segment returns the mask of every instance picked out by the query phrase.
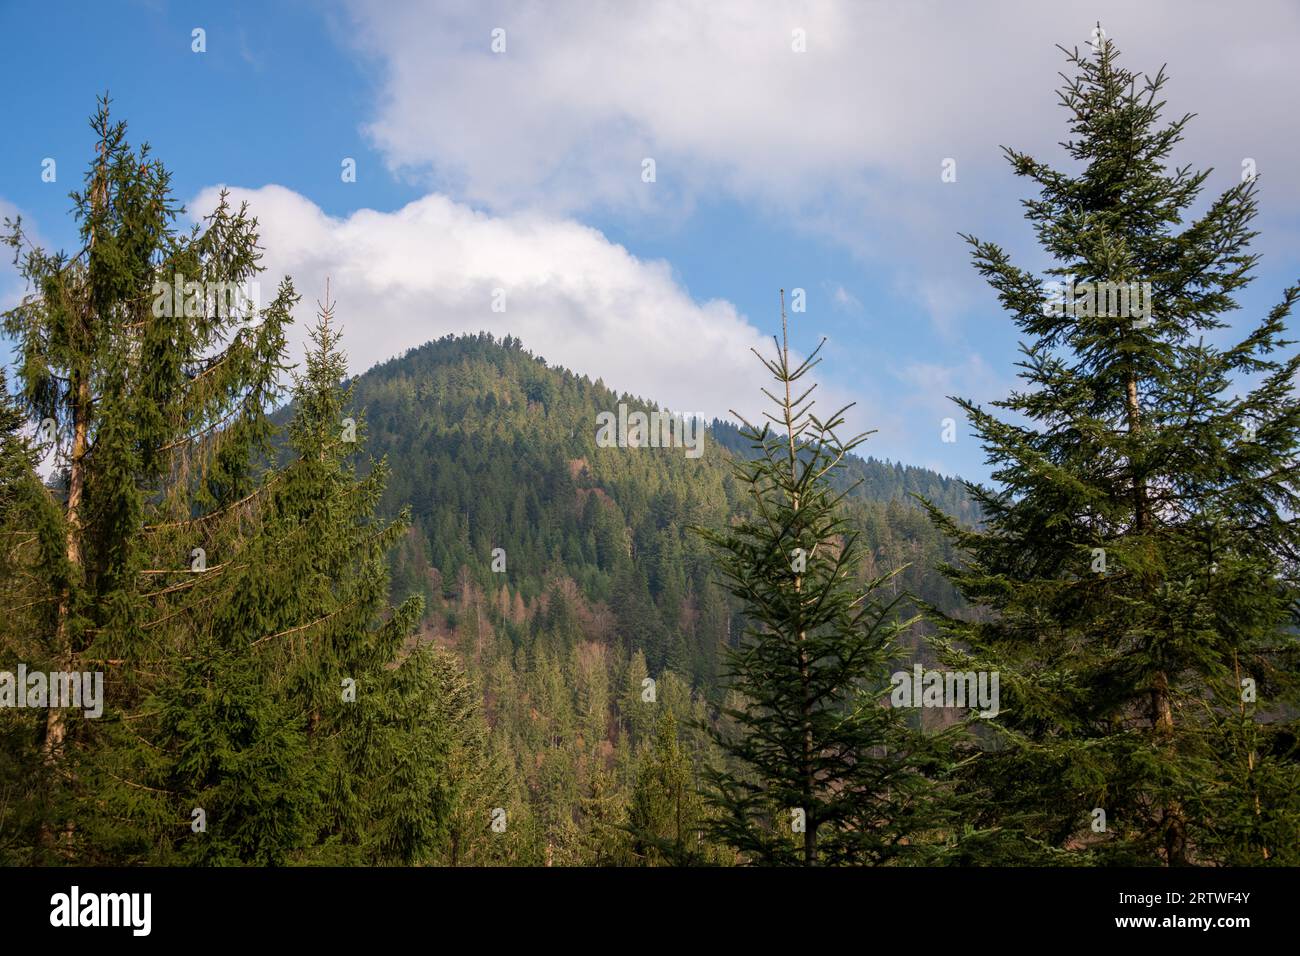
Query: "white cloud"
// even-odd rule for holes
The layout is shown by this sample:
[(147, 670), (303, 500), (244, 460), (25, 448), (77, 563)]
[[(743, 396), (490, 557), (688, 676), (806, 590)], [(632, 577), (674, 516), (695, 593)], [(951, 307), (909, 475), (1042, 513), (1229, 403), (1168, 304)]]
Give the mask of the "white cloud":
[[(775, 4), (728, 0), (627, 3), (406, 0), (351, 0), (351, 39), (380, 63), (381, 99), (368, 131), (394, 168), (430, 174), (452, 195), (499, 209), (545, 201), (551, 208), (572, 211), (607, 205), (644, 210), (671, 199), (722, 193), (771, 203), (858, 224), (888, 201), (890, 215), (926, 229), (939, 210), (896, 195), (888, 183), (938, 183), (941, 159), (957, 158), (960, 184), (1002, 167), (998, 144), (1054, 151), (1065, 127), (1053, 90), (1065, 65), (1055, 44), (1085, 46), (1098, 19), (1122, 47), (1126, 66), (1152, 71), (1170, 64), (1169, 113), (1199, 112), (1189, 134), (1205, 158), (1237, 170), (1242, 155), (1266, 154), (1260, 168), (1283, 169), (1297, 138), (1288, 118), (1300, 68), (1281, 41), (1300, 27), (1300, 8), (1283, 0), (1254, 3), (1249, 16), (1228, 15), (1212, 0), (1098, 0), (1066, 4), (1019, 0), (964, 4), (799, 0)], [(649, 191), (639, 178), (644, 156), (657, 159), (659, 182)], [(490, 52), (490, 33), (497, 26), (506, 30), (506, 51)], [(806, 31), (806, 53), (793, 52), (791, 32)], [(1293, 199), (1300, 193), (1295, 183), (1274, 183)]]
[[(992, 300), (972, 270), (958, 231), (972, 231), (1021, 255), (1033, 245), (1019, 203), (1033, 187), (1012, 175), (1000, 151), (1004, 143), (1063, 167), (1067, 120), (1055, 93), (1068, 66), (1056, 44), (1086, 48), (1097, 20), (1119, 45), (1126, 68), (1153, 73), (1168, 63), (1165, 120), (1196, 112), (1174, 161), (1215, 168), (1202, 203), (1237, 182), (1243, 157), (1255, 158), (1261, 174), (1266, 250), (1294, 253), (1300, 178), (1290, 175), (1300, 144), (1291, 101), (1300, 81), (1300, 63), (1283, 40), (1300, 32), (1300, 7), (1288, 0), (1258, 0), (1248, 16), (1227, 14), (1218, 0), (1080, 0), (1068, 3), (1009, 0), (964, 4), (854, 0), (708, 0), (650, 0), (640, 3), (401, 0), (350, 0), (346, 38), (377, 65), (379, 95), (366, 131), (394, 171), (475, 206), (505, 212), (534, 208), (565, 216), (613, 215), (642, 235), (653, 216), (677, 226), (702, 202), (733, 200), (779, 217), (797, 233), (837, 243), (871, 267), (883, 266), (918, 298), (938, 344), (988, 346), (972, 324), (972, 310)], [(641, 161), (656, 159), (657, 183), (641, 182)], [(491, 31), (506, 29), (506, 52), (491, 53)], [(941, 182), (941, 162), (957, 160), (957, 182)], [(806, 53), (791, 49), (794, 29), (806, 31)]]
[[(329, 276), (353, 373), (444, 334), (485, 332), (520, 337), (525, 347), (555, 363), (681, 411), (724, 415), (732, 405), (747, 413), (746, 396), (757, 396), (763, 371), (748, 349), (771, 343), (726, 301), (695, 302), (675, 280), (667, 262), (640, 260), (593, 228), (531, 212), (492, 217), (434, 193), (391, 213), (361, 209), (345, 219), (330, 218), (317, 205), (291, 190), (272, 185), (255, 190), (232, 189), (232, 202), (248, 200), (261, 225), (267, 271), (259, 279), (264, 302), (284, 274), (290, 275), (303, 299), (297, 312), (291, 358), (298, 361), (307, 324)], [(207, 189), (187, 206), (197, 215), (215, 206), (218, 189)], [(505, 312), (491, 310), (495, 289), (505, 290)]]

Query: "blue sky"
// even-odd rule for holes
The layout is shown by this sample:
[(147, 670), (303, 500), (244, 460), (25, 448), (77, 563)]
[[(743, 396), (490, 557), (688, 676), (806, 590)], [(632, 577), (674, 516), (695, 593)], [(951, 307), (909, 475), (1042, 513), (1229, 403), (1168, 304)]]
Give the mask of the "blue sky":
[[(866, 452), (976, 478), (986, 476), (980, 449), (961, 427), (956, 444), (939, 440), (952, 392), (987, 403), (1014, 384), (1015, 330), (970, 268), (958, 231), (1002, 242), (1026, 265), (1040, 266), (1018, 208), (1027, 186), (1010, 175), (997, 147), (1007, 143), (1060, 165), (1064, 123), (1054, 98), (1064, 60), (1054, 44), (1085, 45), (1098, 18), (1134, 69), (1169, 68), (1169, 113), (1198, 112), (1178, 161), (1215, 167), (1210, 193), (1229, 187), (1249, 156), (1261, 171), (1260, 270), (1237, 315), (1241, 332), (1300, 274), (1300, 169), (1293, 103), (1300, 16), (1292, 3), (1253, 2), (1250, 17), (1203, 3), (942, 4), (849, 2), (584, 4), (363, 2), (331, 3), (44, 3), (2, 0), (0, 14), (10, 85), (0, 103), (0, 212), (15, 213), (48, 246), (73, 247), (68, 198), (94, 151), (87, 118), (106, 89), (133, 142), (148, 141), (174, 174), (175, 193), (196, 215), (211, 207), (216, 187), (228, 184), (263, 219), (268, 288), (289, 272), (304, 295), (303, 320), (331, 277), (354, 371), (450, 331), (513, 333), (547, 359), (685, 411), (753, 413), (762, 370), (746, 350), (779, 329), (777, 289), (804, 288), (808, 312), (792, 315), (794, 346), (805, 351), (828, 335), (820, 376), (827, 402), (858, 401), (850, 424), (879, 430)], [(6, 263), (0, 270), (0, 306), (23, 292)], [(41, 182), (44, 158), (56, 159), (57, 182)], [(956, 159), (956, 182), (941, 181), (943, 159)], [(341, 179), (343, 159), (356, 159), (356, 182)], [(490, 309), (494, 289), (507, 291), (505, 312)], [(205, 30), (206, 52), (192, 51), (193, 29)], [(655, 182), (642, 181), (644, 158), (655, 159)], [(505, 50), (492, 52), (492, 30), (504, 29)]]

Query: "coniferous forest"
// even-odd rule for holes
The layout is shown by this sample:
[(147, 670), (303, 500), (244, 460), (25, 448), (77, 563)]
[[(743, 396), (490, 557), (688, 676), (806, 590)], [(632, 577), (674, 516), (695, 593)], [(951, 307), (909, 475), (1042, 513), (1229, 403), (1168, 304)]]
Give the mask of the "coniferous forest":
[[(9, 356), (0, 385), (0, 863), (27, 866), (806, 867), (1284, 867), (1300, 865), (1300, 399), (1292, 314), (1300, 284), (1274, 289), (1262, 314), (1239, 304), (1260, 266), (1258, 217), (1270, 196), (1253, 174), (1228, 183), (1184, 161), (1185, 140), (1202, 118), (1168, 106), (1179, 80), (1104, 40), (1060, 50), (1052, 149), (1003, 148), (1031, 249), (1009, 248), (977, 222), (945, 222), (983, 286), (985, 323), (1001, 323), (1019, 346), (997, 372), (1013, 385), (990, 400), (952, 394), (951, 414), (979, 447), (986, 477), (964, 478), (876, 456), (872, 405), (840, 403), (819, 384), (827, 341), (775, 280), (750, 320), (763, 334), (738, 411), (691, 417), (545, 356), (557, 347), (484, 322), (481, 332), (442, 335), (364, 369), (348, 361), (373, 328), (345, 273), (310, 288), (266, 270), (275, 215), (224, 190), (203, 210), (182, 202), (168, 160), (108, 95), (89, 101), (92, 140), (66, 204), (76, 243), (50, 248), (15, 215), (4, 232), (21, 290), (2, 315)], [(261, 302), (227, 294), (258, 280)]]

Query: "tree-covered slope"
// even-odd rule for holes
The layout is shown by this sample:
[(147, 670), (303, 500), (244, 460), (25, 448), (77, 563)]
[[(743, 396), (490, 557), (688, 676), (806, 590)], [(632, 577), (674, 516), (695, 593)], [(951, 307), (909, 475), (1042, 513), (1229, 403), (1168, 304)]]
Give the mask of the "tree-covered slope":
[[(518, 340), (480, 335), (434, 341), (375, 367), (356, 380), (356, 402), (369, 454), (387, 457), (393, 473), (383, 507), (391, 515), (410, 505), (413, 529), (395, 559), (394, 590), (399, 595), (413, 591), (425, 594), (435, 627), (456, 627), (456, 609), (475, 592), (488, 596), (474, 616), (509, 634), (518, 647), (536, 630), (559, 648), (581, 638), (616, 644), (623, 653), (643, 649), (652, 673), (668, 666), (706, 691), (715, 679), (719, 647), (740, 632), (734, 610), (715, 585), (711, 562), (688, 526), (720, 526), (746, 506), (728, 468), (730, 456), (747, 452), (734, 424), (716, 421), (708, 427), (701, 455), (690, 458), (682, 447), (597, 447), (597, 414), (656, 406), (554, 366), (528, 352)], [(961, 482), (926, 470), (854, 457), (845, 470), (859, 485), (845, 502), (853, 523), (864, 530), (871, 554), (866, 574), (909, 564), (895, 582), (947, 607), (953, 600), (946, 584), (927, 569), (948, 556), (942, 541), (915, 506), (910, 493), (921, 493), (964, 522), (974, 515)], [(559, 635), (538, 616), (560, 581), (575, 601), (576, 631)]]

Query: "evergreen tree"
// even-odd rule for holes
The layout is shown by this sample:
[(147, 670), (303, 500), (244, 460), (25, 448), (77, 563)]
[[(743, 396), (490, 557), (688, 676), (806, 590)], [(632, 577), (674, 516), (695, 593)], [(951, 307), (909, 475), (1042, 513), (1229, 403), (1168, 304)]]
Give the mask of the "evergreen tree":
[(995, 404), (1016, 416), (1010, 421), (960, 399), (993, 465), (996, 488), (970, 487), (987, 523), (974, 531), (931, 509), (962, 554), (945, 572), (979, 614), (936, 615), (947, 660), (959, 667), (1000, 671), (1002, 699), (995, 737), (971, 765), (964, 786), (984, 809), (972, 823), (963, 851), (971, 861), (1061, 861), (1124, 863), (1296, 862), (1300, 839), (1300, 768), (1295, 750), (1297, 487), (1300, 405), (1293, 386), (1300, 356), (1277, 358), (1297, 286), (1236, 344), (1213, 345), (1257, 260), (1248, 250), (1258, 197), (1253, 177), (1236, 182), (1194, 216), (1191, 211), (1210, 174), (1168, 164), (1190, 117), (1162, 121), (1164, 72), (1140, 77), (1119, 65), (1116, 47), (1106, 39), (1092, 52), (1065, 51), (1076, 74), (1059, 93), (1072, 136), (1063, 146), (1078, 170), (1065, 173), (1018, 151), (1005, 150), (1015, 172), (1035, 182), (1041, 194), (1023, 205), (1041, 246), (1053, 261), (1044, 278), (1014, 265), (999, 246), (968, 236), (975, 264), (1025, 337), (1022, 390)]
[(635, 862), (632, 856), (629, 834), (624, 824), (626, 817), (626, 798), (619, 790), (613, 773), (600, 769), (592, 775), (588, 793), (583, 799), (581, 807), (584, 863), (591, 866), (617, 866), (630, 865)]
[(320, 840), (346, 848), (363, 862), (415, 862), (442, 846), (448, 836), (451, 730), (437, 717), (442, 687), (431, 652), (404, 653), (404, 645), (423, 612), (422, 599), (413, 595), (395, 609), (386, 605), (390, 589), (387, 558), (407, 532), (409, 514), (387, 522), (373, 515), (390, 476), (386, 461), (371, 462), (364, 477), (357, 477), (355, 459), (365, 440), (365, 419), (352, 409), (352, 386), (342, 387), (347, 367), (327, 288), (310, 340), (305, 369), (294, 384), (294, 414), (287, 429), (291, 460), (281, 469), (267, 508), (265, 535), (273, 545), (258, 566), (261, 579), (245, 590), (259, 605), (271, 594), (293, 594), (294, 602), (276, 607), (310, 623), (296, 626), (284, 646), (259, 649), (285, 674), (283, 691), (304, 712), (313, 765), (326, 773)]
[[(54, 584), (33, 569), (58, 565), (64, 552), (62, 511), (37, 474), (38, 448), (21, 433), (26, 420), (21, 408), (8, 394), (4, 369), (0, 368), (0, 609), (0, 670), (15, 675), (21, 663), (38, 672), (49, 665), (48, 648), (42, 628), (47, 627), (57, 594)], [(0, 865), (31, 863), (42, 825), (47, 824), (52, 784), (38, 750), (46, 719), (39, 709), (4, 707), (0, 709), (0, 780), (4, 781), (5, 800), (0, 801)]]
[(61, 546), (29, 566), (52, 592), (43, 606), (29, 663), (64, 671), (105, 672), (106, 714), (91, 721), (66, 708), (48, 707), (39, 745), (48, 801), (41, 830), (42, 852), (94, 863), (101, 851), (118, 860), (149, 853), (160, 828), (188, 832), (189, 810), (180, 819), (164, 806), (162, 789), (120, 772), (149, 762), (147, 717), (139, 711), (159, 673), (194, 647), (190, 629), (230, 577), (225, 559), (254, 492), (254, 457), (268, 448), (267, 408), (276, 396), (293, 288), (285, 282), (267, 306), (257, 311), (233, 290), (246, 289), (258, 270), (255, 220), (222, 200), (203, 225), (177, 232), (169, 175), (147, 150), (129, 147), (123, 124), (111, 122), (106, 97), (92, 120), (98, 154), (88, 171), (85, 190), (71, 194), (83, 247), (73, 256), (33, 248), (16, 222), (7, 236), (32, 292), (4, 316), (5, 331), (16, 343), (18, 397), (27, 420), (52, 426), (59, 451), (54, 502)]
[[(287, 279), (264, 308), (235, 294), (259, 272), (256, 221), (222, 201), (203, 225), (178, 233), (165, 169), (144, 150), (132, 151), (104, 102), (92, 123), (100, 144), (83, 193), (72, 195), (82, 226), (83, 250), (72, 258), (27, 247), (20, 223), (9, 233), (33, 292), (4, 317), (18, 350), (17, 405), (0, 407), (0, 528), (10, 539), (0, 560), (17, 562), (19, 589), (3, 578), (6, 604), (21, 613), (0, 625), (0, 656), (43, 669), (106, 673), (104, 711), (99, 719), (50, 705), (38, 726), (6, 722), (0, 761), (15, 753), (36, 784), (15, 808), (20, 844), (3, 851), (43, 861), (174, 863), (417, 862), (445, 844), (457, 798), (457, 750), (477, 747), (471, 724), (445, 709), (457, 698), (454, 682), (432, 653), (402, 651), (422, 611), (418, 597), (390, 609), (387, 557), (408, 526), (374, 517), (389, 475), (381, 461), (360, 478), (353, 464), (361, 423), (346, 420), (351, 393), (340, 386), (346, 367), (325, 305), (296, 391), (285, 464), (272, 468), (270, 410), (284, 366), (284, 330), (297, 297)], [(47, 489), (35, 477), (32, 455), (14, 435), (18, 418), (50, 426), (61, 450), (56, 481)]]
[(727, 528), (699, 530), (716, 549), (725, 585), (744, 605), (750, 623), (740, 647), (728, 653), (727, 687), (743, 696), (743, 707), (722, 709), (740, 733), (717, 735), (717, 743), (737, 767), (711, 768), (714, 834), (752, 863), (804, 865), (875, 863), (923, 851), (922, 832), (929, 825), (925, 771), (937, 761), (935, 742), (909, 729), (899, 712), (882, 705), (879, 698), (897, 634), (906, 624), (895, 615), (897, 600), (882, 604), (872, 596), (886, 579), (873, 579), (865, 592), (854, 582), (863, 547), (838, 507), (847, 491), (834, 492), (829, 478), (866, 435), (842, 442), (836, 435), (846, 408), (821, 419), (812, 412), (814, 385), (800, 391), (821, 347), (797, 366), (791, 365), (782, 295), (782, 337), (771, 360), (758, 356), (777, 382), (777, 394), (764, 390), (777, 410), (760, 429), (746, 421), (743, 433), (758, 455), (735, 463), (737, 478), (749, 492), (751, 511)]
[(630, 745), (634, 748), (649, 737), (653, 722), (653, 708), (645, 698), (653, 685), (646, 685), (645, 681), (649, 676), (645, 655), (642, 650), (638, 649), (630, 655), (621, 682), (623, 691), (618, 700), (621, 720), (628, 732)]
[(627, 829), (631, 837), (630, 853), (640, 865), (682, 865), (701, 859), (704, 821), (692, 761), (679, 742), (677, 721), (670, 707), (661, 708), (653, 740), (640, 757), (635, 786), (629, 803)]
[(488, 732), (481, 715), (478, 690), (472, 685), (460, 663), (451, 654), (434, 650), (430, 655), (430, 669), (434, 679), (433, 710), (430, 722), (447, 741), (444, 759), (421, 769), (429, 774), (439, 808), (444, 808), (446, 838), (438, 862), (453, 866), (474, 862), (486, 851), (484, 845), (493, 835), (484, 822), (490, 819), (490, 810), (506, 803), (506, 788), (502, 781), (503, 769), (493, 765), (488, 745)]

